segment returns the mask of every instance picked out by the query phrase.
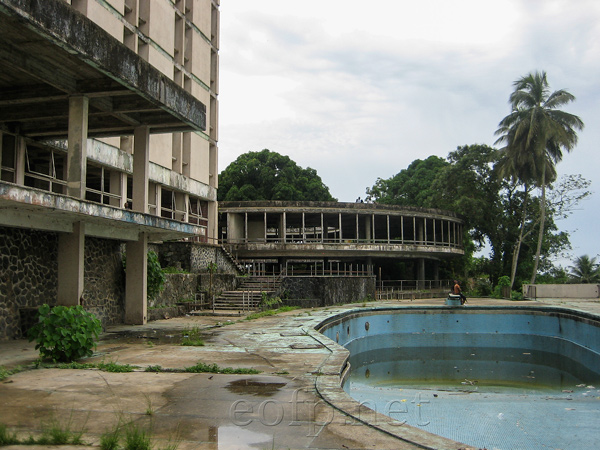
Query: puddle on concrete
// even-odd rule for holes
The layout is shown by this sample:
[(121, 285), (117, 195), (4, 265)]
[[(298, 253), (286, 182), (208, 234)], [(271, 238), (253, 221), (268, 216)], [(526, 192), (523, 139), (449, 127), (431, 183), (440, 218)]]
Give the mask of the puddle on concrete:
[(226, 389), (233, 393), (241, 395), (249, 395), (254, 396), (269, 397), (274, 395), (288, 383), (267, 382), (263, 382), (251, 379), (240, 379), (230, 382), (226, 387)]
[(247, 450), (259, 448), (266, 449), (274, 448), (274, 436), (264, 433), (255, 432), (245, 428), (236, 426), (225, 426), (223, 427), (219, 427), (217, 441), (219, 449), (226, 449)]
[(208, 331), (200, 331), (192, 330), (177, 329), (173, 330), (168, 330), (118, 331), (107, 333), (102, 339), (103, 342), (114, 342), (120, 344), (131, 344), (149, 342), (155, 345), (180, 345), (183, 339), (187, 337), (199, 338), (205, 342), (211, 342), (214, 338), (214, 334)]

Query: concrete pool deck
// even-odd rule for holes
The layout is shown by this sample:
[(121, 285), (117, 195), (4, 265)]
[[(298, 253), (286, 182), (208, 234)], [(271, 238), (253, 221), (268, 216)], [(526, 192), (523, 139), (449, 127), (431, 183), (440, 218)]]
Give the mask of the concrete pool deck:
[[(0, 422), (23, 437), (39, 432), (42, 423), (54, 419), (64, 424), (71, 419), (73, 430), (86, 429), (84, 440), (97, 448), (101, 434), (112, 429), (116, 424), (133, 422), (152, 431), (157, 443), (156, 448), (164, 448), (170, 439), (177, 440), (179, 449), (375, 449), (407, 449), (424, 448), (465, 449), (471, 447), (406, 426), (398, 426), (383, 415), (365, 416), (339, 387), (340, 369), (346, 355), (332, 348), (331, 342), (314, 330), (314, 326), (329, 316), (351, 309), (362, 308), (362, 303), (325, 308), (302, 309), (249, 321), (239, 321), (236, 317), (192, 316), (156, 321), (143, 326), (112, 326), (102, 335), (96, 353), (85, 362), (112, 362), (135, 365), (141, 368), (131, 373), (112, 373), (96, 370), (49, 369), (27, 370), (11, 376), (0, 383)], [(485, 299), (469, 299), (467, 306), (556, 306), (575, 309), (600, 315), (600, 303), (596, 300), (555, 300), (515, 302)], [(21, 341), (0, 341), (0, 367), (9, 368), (31, 364), (38, 358), (33, 343)], [(224, 374), (167, 372), (155, 373), (142, 371), (150, 365), (179, 370), (200, 362), (221, 367), (254, 368), (262, 372), (258, 375), (228, 375)], [(443, 305), (443, 299), (368, 302), (367, 307)], [(202, 347), (185, 347), (177, 344), (182, 332), (195, 328), (200, 331), (206, 345)], [(361, 419), (376, 423), (377, 428), (363, 423)]]

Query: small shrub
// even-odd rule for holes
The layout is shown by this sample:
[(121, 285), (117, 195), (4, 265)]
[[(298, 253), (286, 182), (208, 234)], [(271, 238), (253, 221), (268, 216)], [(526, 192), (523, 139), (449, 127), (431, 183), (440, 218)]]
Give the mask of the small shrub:
[(0, 424), (0, 446), (16, 445), (20, 443), (16, 435), (16, 433), (10, 433), (7, 428), (5, 424)]
[(146, 372), (150, 372), (159, 373), (163, 371), (162, 366), (158, 365), (150, 365), (152, 366), (147, 366), (144, 371)]
[(189, 367), (185, 368), (183, 372), (194, 373), (209, 373), (232, 374), (257, 374), (261, 372), (255, 369), (245, 368), (221, 368), (216, 364), (206, 364), (199, 361), (196, 365)]
[(204, 342), (201, 338), (201, 333), (200, 328), (196, 327), (191, 328), (183, 330), (182, 334), (183, 336), (181, 344), (183, 346), (204, 346)]
[(153, 251), (149, 251), (147, 257), (147, 299), (154, 299), (163, 289), (166, 278), (164, 273), (162, 270), (157, 253)]
[(120, 428), (115, 426), (115, 429), (111, 431), (103, 433), (100, 438), (100, 446), (101, 450), (116, 450), (119, 448), (120, 432)]
[(86, 356), (91, 356), (96, 346), (96, 340), (102, 330), (100, 321), (91, 313), (85, 311), (81, 305), (68, 307), (64, 306), (56, 306), (51, 309), (49, 305), (45, 304), (38, 309), (38, 321), (28, 332), (29, 341), (37, 341), (35, 349), (39, 349), (42, 358), (50, 358), (55, 362), (60, 361), (67, 362), (76, 360)]
[(106, 372), (117, 373), (128, 373), (133, 371), (138, 366), (134, 366), (127, 364), (120, 364), (113, 362), (107, 363), (100, 363), (96, 366), (101, 370)]
[(150, 432), (131, 423), (125, 427), (125, 450), (152, 450), (151, 439), (151, 434)]

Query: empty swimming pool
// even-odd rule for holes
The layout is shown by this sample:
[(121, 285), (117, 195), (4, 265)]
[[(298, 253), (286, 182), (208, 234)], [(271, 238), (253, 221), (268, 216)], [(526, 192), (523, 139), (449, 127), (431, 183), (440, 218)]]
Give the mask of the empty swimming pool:
[(527, 307), (459, 308), (434, 307), (406, 307), (351, 311), (326, 320), (318, 327), (325, 335), (349, 350), (351, 369), (343, 388), (355, 399), (370, 408), (413, 426), (469, 445), (498, 449), (593, 448), (600, 432), (600, 323), (597, 316), (565, 309)]

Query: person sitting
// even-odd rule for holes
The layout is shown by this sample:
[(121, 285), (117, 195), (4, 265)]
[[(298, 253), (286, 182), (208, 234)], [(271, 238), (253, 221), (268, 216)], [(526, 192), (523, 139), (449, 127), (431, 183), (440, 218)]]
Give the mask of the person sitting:
[(467, 300), (463, 293), (460, 285), (458, 281), (459, 280), (454, 280), (453, 294), (456, 295), (460, 296), (461, 301), (461, 305), (463, 305), (465, 304)]

